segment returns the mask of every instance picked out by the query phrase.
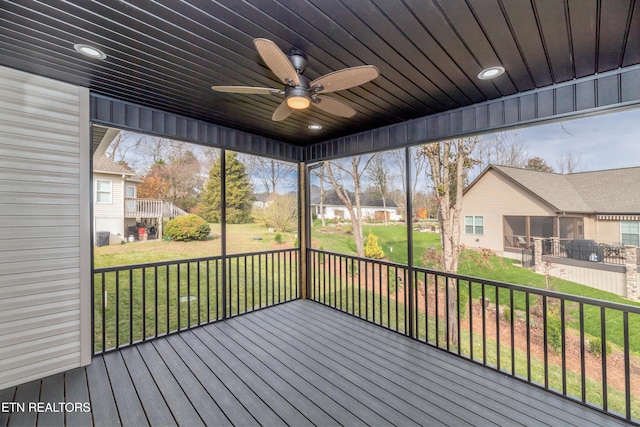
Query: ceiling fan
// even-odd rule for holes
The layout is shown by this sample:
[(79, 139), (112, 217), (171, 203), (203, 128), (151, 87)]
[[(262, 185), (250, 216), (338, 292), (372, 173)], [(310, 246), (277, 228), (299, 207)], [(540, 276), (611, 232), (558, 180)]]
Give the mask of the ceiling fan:
[(348, 89), (368, 82), (378, 77), (379, 73), (378, 69), (372, 65), (357, 66), (332, 72), (311, 81), (303, 75), (307, 60), (305, 54), (293, 48), (287, 56), (273, 41), (263, 38), (255, 38), (254, 43), (258, 52), (266, 64), (272, 71), (285, 85), (284, 90), (273, 88), (241, 86), (212, 86), (213, 90), (220, 92), (267, 95), (284, 95), (285, 99), (273, 113), (272, 120), (277, 121), (284, 120), (296, 110), (303, 110), (313, 105), (328, 113), (347, 118), (354, 116), (356, 112), (353, 108), (338, 100), (321, 94)]

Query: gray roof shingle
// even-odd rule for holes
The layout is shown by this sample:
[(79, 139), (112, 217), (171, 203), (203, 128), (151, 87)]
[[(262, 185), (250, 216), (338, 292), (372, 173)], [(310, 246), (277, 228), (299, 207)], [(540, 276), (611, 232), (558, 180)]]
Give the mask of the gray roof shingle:
[(512, 180), (552, 206), (559, 212), (608, 213), (640, 213), (640, 167), (565, 174), (548, 173), (506, 166), (490, 165), (487, 169), (492, 168)]

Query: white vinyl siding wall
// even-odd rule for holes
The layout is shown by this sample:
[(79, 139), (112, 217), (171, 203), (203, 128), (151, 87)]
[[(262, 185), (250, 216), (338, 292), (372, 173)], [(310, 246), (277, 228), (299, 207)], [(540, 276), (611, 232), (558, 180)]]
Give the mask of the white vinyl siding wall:
[(0, 204), (0, 362), (0, 389), (90, 363), (91, 322), (89, 238), (89, 91), (85, 89), (6, 68), (0, 67)]

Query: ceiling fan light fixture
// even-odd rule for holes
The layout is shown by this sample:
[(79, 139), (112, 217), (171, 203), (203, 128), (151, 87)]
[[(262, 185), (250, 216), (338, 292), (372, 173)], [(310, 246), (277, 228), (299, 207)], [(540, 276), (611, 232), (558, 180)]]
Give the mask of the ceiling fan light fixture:
[(287, 104), (290, 108), (298, 110), (302, 110), (307, 108), (309, 107), (311, 102), (309, 98), (305, 96), (295, 95), (287, 98)]
[(95, 47), (89, 45), (83, 44), (75, 44), (74, 49), (81, 54), (87, 57), (95, 59), (106, 59), (106, 54), (99, 49)]
[(494, 67), (490, 67), (483, 70), (478, 74), (478, 78), (482, 80), (488, 80), (493, 79), (500, 76), (501, 75), (505, 72), (505, 68), (501, 66), (492, 66)]

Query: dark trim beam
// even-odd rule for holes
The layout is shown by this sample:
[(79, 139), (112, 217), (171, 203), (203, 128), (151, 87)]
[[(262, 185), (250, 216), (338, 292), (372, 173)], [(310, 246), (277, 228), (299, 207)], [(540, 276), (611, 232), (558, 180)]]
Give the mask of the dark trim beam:
[(150, 134), (236, 151), (287, 161), (297, 162), (301, 161), (301, 148), (294, 145), (209, 123), (103, 96), (91, 93), (91, 123), (132, 131)]
[(304, 161), (309, 162), (403, 147), (421, 143), (438, 141), (466, 135), (488, 133), (508, 128), (578, 117), (636, 106), (640, 105), (640, 66), (634, 66), (571, 81), (445, 112), (369, 131), (304, 147)]

